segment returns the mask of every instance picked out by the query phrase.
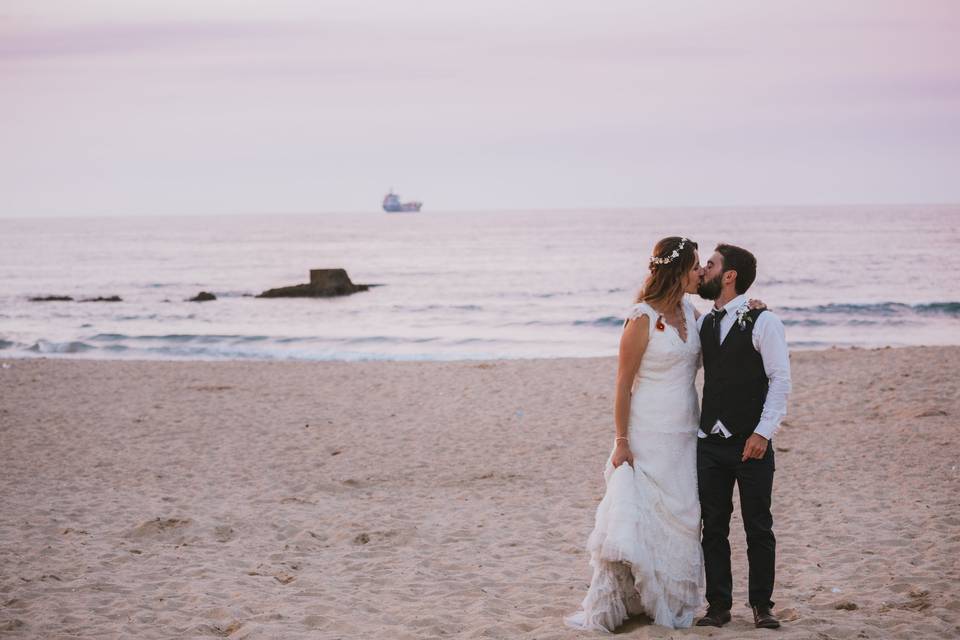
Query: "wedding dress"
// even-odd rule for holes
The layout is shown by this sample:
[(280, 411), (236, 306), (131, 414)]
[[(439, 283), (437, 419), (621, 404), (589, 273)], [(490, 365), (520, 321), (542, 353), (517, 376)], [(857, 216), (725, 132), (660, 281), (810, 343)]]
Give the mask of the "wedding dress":
[(645, 613), (657, 624), (673, 628), (689, 627), (704, 595), (703, 553), (700, 544), (700, 509), (697, 487), (696, 456), (699, 405), (694, 380), (700, 361), (700, 343), (692, 304), (684, 298), (683, 307), (687, 329), (687, 342), (682, 340), (678, 331), (666, 322), (662, 331), (656, 327), (658, 315), (646, 302), (634, 305), (627, 317), (634, 318), (644, 314), (650, 318), (650, 338), (633, 385), (627, 440), (635, 463), (612, 467), (612, 450), (604, 468), (605, 494), (596, 510), (595, 525), (586, 543), (593, 572), (591, 583), (579, 611), (563, 618), (568, 626), (583, 630), (612, 631), (630, 615)]

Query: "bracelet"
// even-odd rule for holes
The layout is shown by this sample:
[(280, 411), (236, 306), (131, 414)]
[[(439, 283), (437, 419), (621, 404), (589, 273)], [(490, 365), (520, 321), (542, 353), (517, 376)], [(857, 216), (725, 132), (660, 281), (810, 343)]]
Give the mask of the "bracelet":
[(615, 437), (615, 442), (621, 440), (629, 441), (627, 437), (617, 436), (619, 437)]

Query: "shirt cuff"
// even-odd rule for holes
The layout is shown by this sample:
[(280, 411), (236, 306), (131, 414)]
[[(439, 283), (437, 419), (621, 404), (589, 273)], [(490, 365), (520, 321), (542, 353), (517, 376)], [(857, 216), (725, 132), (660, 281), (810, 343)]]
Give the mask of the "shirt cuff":
[(773, 434), (777, 431), (779, 424), (770, 422), (762, 422), (755, 428), (754, 433), (762, 436), (768, 440), (772, 439)]

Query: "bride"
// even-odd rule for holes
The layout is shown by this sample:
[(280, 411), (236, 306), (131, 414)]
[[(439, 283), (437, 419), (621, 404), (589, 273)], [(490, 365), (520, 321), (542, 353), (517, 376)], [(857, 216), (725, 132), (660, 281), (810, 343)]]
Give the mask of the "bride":
[(694, 382), (702, 352), (695, 322), (700, 315), (684, 295), (696, 292), (702, 278), (697, 243), (683, 237), (666, 237), (657, 243), (649, 264), (650, 272), (625, 322), (619, 352), (615, 406), (616, 437), (603, 472), (607, 490), (596, 511), (595, 524), (586, 544), (593, 570), (591, 583), (578, 612), (564, 617), (565, 624), (576, 629), (612, 631), (630, 615), (645, 613), (657, 624), (673, 628), (689, 627), (703, 598), (704, 580), (703, 556), (700, 540), (700, 509), (697, 487), (696, 452), (700, 408)]

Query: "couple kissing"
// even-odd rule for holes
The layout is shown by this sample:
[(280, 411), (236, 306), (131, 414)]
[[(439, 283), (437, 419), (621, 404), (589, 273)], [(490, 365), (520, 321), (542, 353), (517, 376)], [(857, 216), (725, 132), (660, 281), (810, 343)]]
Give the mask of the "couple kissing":
[[(736, 246), (721, 243), (701, 267), (698, 244), (687, 238), (673, 236), (658, 241), (649, 260), (649, 271), (635, 303), (626, 315), (620, 342), (614, 409), (615, 441), (604, 468), (605, 493), (597, 508), (594, 527), (586, 543), (593, 575), (579, 610), (563, 618), (568, 627), (611, 632), (631, 615), (646, 614), (656, 624), (669, 627), (722, 626), (731, 620), (732, 584), (729, 532), (734, 485), (738, 488), (749, 563), (748, 590), (756, 628), (778, 628), (779, 622), (772, 613), (776, 547), (771, 506), (775, 461), (772, 440), (784, 416), (791, 385), (789, 355), (782, 321), (762, 303), (748, 299), (747, 292), (757, 276), (757, 260), (751, 252)], [(711, 312), (701, 315), (687, 297), (692, 293), (714, 302)], [(701, 365), (705, 369), (702, 404), (694, 381)], [(704, 602), (706, 614), (694, 619)]]

